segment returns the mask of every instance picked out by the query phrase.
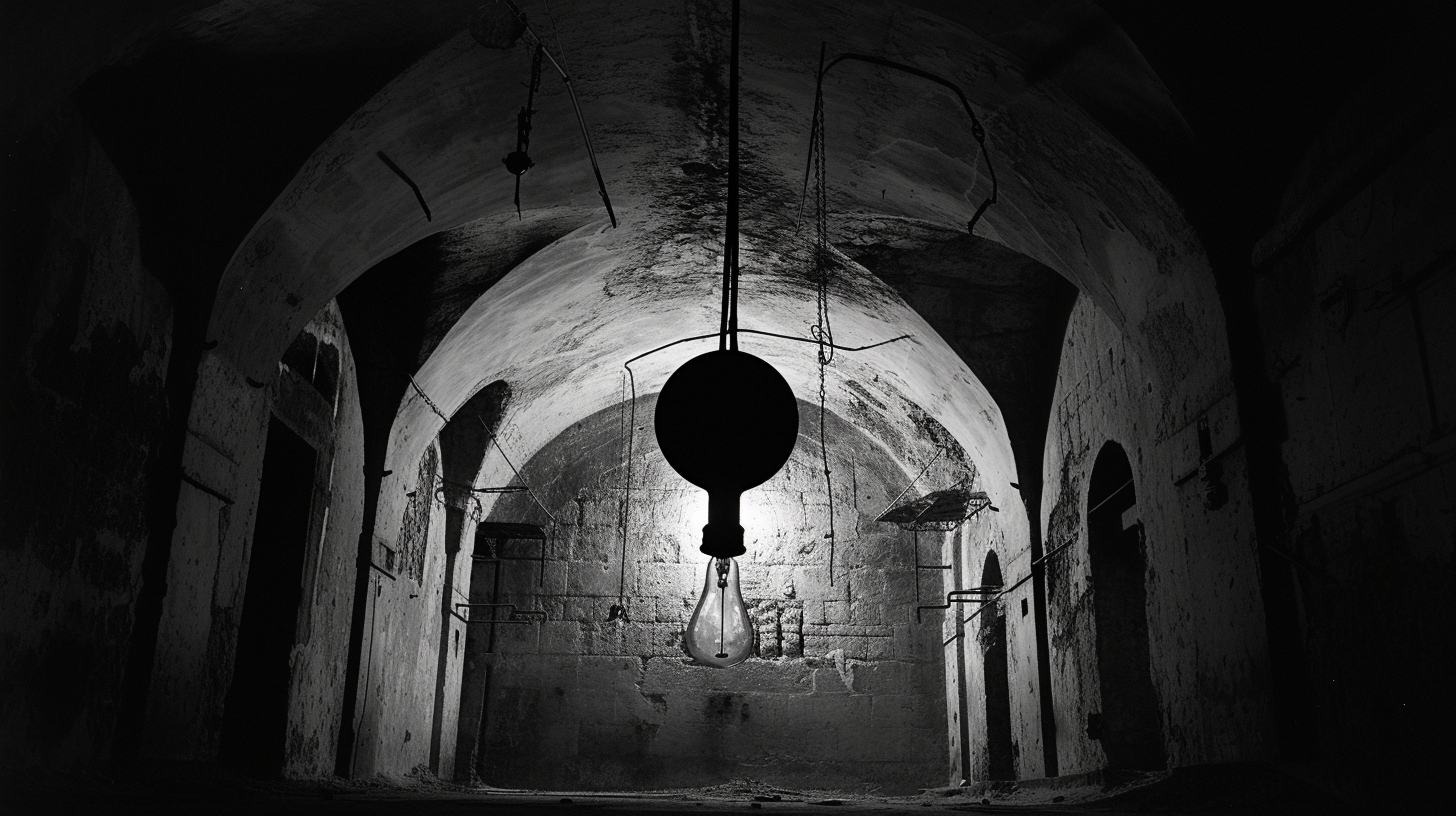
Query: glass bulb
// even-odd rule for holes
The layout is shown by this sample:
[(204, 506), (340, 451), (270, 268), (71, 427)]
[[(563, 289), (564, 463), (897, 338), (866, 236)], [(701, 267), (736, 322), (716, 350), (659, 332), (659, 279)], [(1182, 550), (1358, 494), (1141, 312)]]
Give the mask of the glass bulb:
[(728, 667), (740, 663), (750, 655), (753, 643), (753, 632), (750, 618), (740, 590), (738, 566), (733, 558), (711, 558), (708, 563), (702, 594), (689, 622), (686, 634), (687, 649), (697, 663), (715, 667)]

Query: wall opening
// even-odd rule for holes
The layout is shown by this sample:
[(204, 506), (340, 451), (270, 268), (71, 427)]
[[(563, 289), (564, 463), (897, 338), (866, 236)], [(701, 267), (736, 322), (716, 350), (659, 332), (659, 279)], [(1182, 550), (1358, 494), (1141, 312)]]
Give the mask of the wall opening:
[(1110, 769), (1161, 770), (1167, 767), (1160, 709), (1151, 678), (1147, 624), (1143, 527), (1137, 519), (1132, 469), (1122, 446), (1108, 441), (1099, 452), (1088, 485), (1088, 530), (1096, 632), (1096, 644), (1102, 711), (1089, 716), (1088, 736), (1101, 742)]
[(254, 773), (272, 776), (280, 774), (284, 762), (290, 676), (289, 658), (295, 639), (314, 485), (316, 450), (274, 416), (269, 426), (232, 681), (226, 698), (219, 747), (219, 760)]
[[(979, 643), (982, 650), (987, 741), (987, 778), (991, 780), (1008, 780), (1016, 778), (1013, 752), (1005, 610), (999, 601), (992, 601), (993, 607), (979, 616)], [(984, 588), (999, 588), (1004, 584), (996, 552), (989, 552), (985, 560), (980, 585)]]
[[(439, 776), (470, 784), (480, 779), (476, 770), (477, 744), (489, 692), (490, 660), (493, 653), (496, 627), (494, 623), (466, 626), (463, 656), (460, 627), (453, 627), (454, 651), (447, 660), (445, 637), (452, 628), (450, 614), (457, 595), (464, 595), (471, 603), (494, 603), (499, 594), (501, 561), (491, 559), (492, 548), (482, 540), (479, 527), (467, 527), (464, 512), (446, 510), (447, 585), (442, 594), (448, 599), (442, 626), (440, 669), (437, 675), (436, 719), (431, 764)], [(512, 395), (509, 383), (497, 379), (480, 389), (455, 413), (440, 434), (443, 473), (447, 480), (474, 485), (479, 476), (484, 458), (503, 420)], [(459, 703), (455, 713), (454, 746), (443, 745), (447, 672), (454, 670), (459, 676)], [(457, 587), (455, 561), (462, 554), (474, 563), (460, 577), (464, 585)], [(492, 591), (488, 598), (482, 597), (485, 566), (490, 566)], [(496, 541), (494, 553), (499, 557), (504, 544)], [(496, 618), (492, 610), (480, 617)]]
[[(970, 677), (967, 663), (969, 651), (968, 638), (963, 623), (956, 623), (959, 636), (955, 638), (954, 671), (947, 670), (947, 679), (951, 684), (948, 706), (952, 722), (950, 731), (952, 772), (950, 779), (963, 785), (968, 783), (974, 776), (971, 753), (969, 683)], [(973, 585), (970, 579), (972, 567), (967, 564), (959, 540), (951, 546), (953, 574), (955, 578), (953, 589), (961, 590)]]

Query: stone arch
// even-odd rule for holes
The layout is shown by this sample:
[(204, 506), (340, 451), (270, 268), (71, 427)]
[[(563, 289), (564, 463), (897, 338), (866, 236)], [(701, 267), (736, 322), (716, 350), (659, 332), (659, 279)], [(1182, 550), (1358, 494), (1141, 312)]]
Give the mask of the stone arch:
[[(374, 263), (435, 232), (469, 223), (484, 239), (505, 240), (517, 227), (507, 185), (474, 182), (483, 146), (509, 141), (513, 115), (482, 129), (482, 101), (511, 114), (518, 104), (513, 54), (483, 50), (462, 32), (387, 85), (312, 156), (240, 246), (224, 274), (210, 331), (221, 354), (244, 374), (262, 381), (295, 325)], [(1184, 302), (1215, 303), (1204, 255), (1172, 199), (1150, 172), (1077, 104), (1046, 87), (1023, 85), (1017, 60), (974, 32), (985, 21), (966, 11), (943, 18), (912, 11), (892, 16), (905, 41), (925, 41), (910, 57), (963, 83), (981, 109), (998, 110), (997, 158), (1021, 169), (1002, 180), (1001, 200), (983, 220), (985, 236), (1051, 267), (1072, 281), (1140, 339), (1151, 317), (1170, 381), (1192, 368), (1177, 364), (1200, 354), (1191, 337), (1221, 336), (1218, 309), (1183, 307)], [(869, 174), (863, 185), (834, 181), (835, 229), (859, 244), (935, 241), (961, 233), (985, 182), (965, 141), (963, 117), (905, 104), (901, 86), (869, 93), (861, 80), (826, 88), (826, 104), (841, 111), (862, 101), (884, 116), (838, 116), (829, 123), (836, 158)], [(654, 257), (639, 259), (595, 240), (589, 262), (612, 259), (662, 270), (663, 249), (682, 258), (714, 242), (712, 231), (659, 215), (660, 186), (681, 177), (680, 131), (693, 126), (665, 95), (643, 100), (623, 90), (683, 81), (640, 59), (640, 77), (615, 60), (616, 26), (639, 30), (643, 39), (680, 47), (678, 24), (642, 29), (646, 17), (628, 3), (607, 15), (593, 11), (593, 38), (580, 44), (577, 60), (613, 59), (612, 77), (583, 75), (579, 91), (603, 130), (634, 123), (631, 138), (604, 138), (597, 144), (605, 173), (621, 181), (613, 191), (622, 225), (641, 225), (635, 243)], [(758, 99), (744, 115), (759, 137), (746, 171), (754, 181), (764, 211), (744, 213), (770, 252), (792, 261), (778, 246), (790, 231), (783, 222), (802, 164), (802, 139), (771, 122), (797, 113), (812, 94), (812, 56), (802, 48), (804, 32), (865, 52), (885, 44), (860, 23), (884, 14), (874, 3), (860, 12), (762, 4), (750, 11), (744, 45)], [(537, 217), (560, 218), (595, 235), (605, 226), (596, 210), (579, 205), (579, 182), (588, 177), (569, 129), (537, 132), (532, 147), (564, 157), (563, 164), (532, 171)], [(461, 404), (474, 380), (423, 369), (421, 383), (448, 414)], [(377, 155), (386, 152), (431, 197), (428, 220)], [(437, 419), (412, 406), (406, 418), (430, 435)], [(754, 236), (746, 235), (745, 258), (755, 257)], [(1204, 382), (1178, 382), (1178, 389), (1205, 389)], [(542, 110), (564, 101), (546, 93)], [(913, 119), (918, 140), (902, 139)]]
[[(1008, 668), (1007, 625), (1004, 607), (999, 600), (990, 602), (994, 605), (980, 615), (978, 638), (983, 664), (986, 729), (987, 780), (1009, 780), (1015, 778), (1015, 761), (1012, 737), (1011, 706)], [(980, 584), (983, 591), (1000, 590), (1004, 583), (997, 553), (993, 550), (988, 552), (983, 565)]]
[(1100, 450), (1089, 478), (1087, 519), (1101, 711), (1088, 716), (1087, 736), (1102, 743), (1109, 769), (1161, 770), (1167, 765), (1161, 710), (1151, 676), (1146, 597), (1146, 563), (1142, 523), (1137, 519), (1135, 483), (1132, 467), (1122, 446), (1109, 440)]
[(460, 723), (470, 721), (474, 700), (467, 692), (470, 679), (461, 668), (480, 627), (468, 627), (453, 605), (460, 596), (468, 597), (473, 573), (470, 547), (481, 511), (474, 492), (484, 456), (511, 400), (511, 386), (504, 380), (496, 380), (484, 385), (462, 406), (440, 432), (442, 486), (439, 493), (446, 506), (445, 557), (436, 666), (433, 717), (429, 763), (433, 773), (445, 779), (456, 773), (460, 749)]
[(221, 761), (253, 773), (274, 777), (283, 771), (289, 723), (289, 698), (293, 651), (297, 638), (307, 549), (314, 492), (314, 475), (318, 451), (274, 415), (269, 418), (259, 493), (232, 675), (222, 710), (218, 755)]
[[(624, 228), (610, 231), (579, 182), (589, 177), (571, 131), (538, 131), (532, 146), (562, 161), (533, 170), (527, 218), (557, 218), (562, 238), (526, 256), (479, 307), (502, 319), (476, 327), (462, 314), (435, 350), (410, 364), (428, 400), (408, 391), (390, 425), (378, 484), (377, 533), (387, 540), (402, 525), (401, 495), (423, 450), (483, 380), (539, 370), (519, 396), (530, 427), (514, 422), (503, 436), (521, 462), (578, 419), (614, 403), (615, 361), (689, 333), (703, 321), (697, 272), (712, 265), (716, 243), (715, 186), (679, 187), (689, 163), (722, 153), (697, 111), (674, 100), (702, 96), (665, 60), (625, 59), (624, 27), (639, 32), (630, 49), (689, 50), (722, 34), (708, 21), (685, 43), (683, 21), (626, 3), (593, 14), (574, 55), (579, 64), (612, 64), (613, 71), (582, 71), (577, 87), (603, 137), (596, 145)], [(812, 56), (802, 46), (806, 32), (854, 51), (878, 51), (958, 79), (982, 110), (994, 111), (997, 158), (1019, 171), (1002, 178), (1001, 201), (978, 226), (978, 235), (1044, 264), (1077, 285), (1157, 360), (1155, 377), (1176, 405), (1196, 404), (1223, 382), (1222, 322), (1202, 249), (1164, 186), (1086, 109), (1054, 87), (1026, 82), (1017, 59), (979, 33), (985, 20), (949, 11), (949, 20), (909, 7), (891, 9), (898, 47), (863, 20), (883, 17), (880, 3), (832, 9), (814, 4), (763, 4), (745, 24), (745, 82), (758, 97), (745, 125), (759, 136), (744, 169), (757, 203), (744, 214), (745, 295), (760, 274), (770, 283), (797, 273), (800, 255), (786, 217), (802, 163), (802, 138), (785, 123), (812, 99)], [(305, 316), (376, 263), (441, 230), (470, 229), (481, 244), (499, 243), (520, 229), (507, 185), (480, 181), (480, 156), (511, 139), (518, 98), (514, 54), (482, 51), (465, 32), (438, 47), (382, 89), (312, 155), (240, 245), (223, 275), (209, 326), (204, 380), (263, 381)], [(855, 168), (852, 180), (836, 179), (830, 194), (837, 244), (937, 243), (961, 234), (984, 189), (978, 158), (966, 145), (958, 110), (953, 124), (934, 106), (904, 106), (901, 92), (869, 82), (828, 88), (826, 102), (840, 112), (861, 104), (864, 116), (835, 116), (828, 125), (837, 163)], [(930, 349), (845, 360), (846, 383), (885, 382), (869, 404), (914, 405), (949, 429), (986, 476), (986, 492), (1001, 506), (1020, 502), (1007, 485), (1023, 482), (1034, 507), (1039, 475), (1018, 473), (999, 407), (974, 374), (934, 337)], [(854, 340), (873, 342), (908, 328), (930, 338), (921, 314), (877, 314), (874, 302)], [(794, 290), (767, 290), (786, 309), (763, 327), (803, 326)], [(586, 284), (614, 303), (579, 320), (568, 313)], [(380, 155), (404, 169), (430, 205), (425, 215)], [(663, 355), (645, 371), (647, 394), (683, 356)], [(1007, 537), (1041, 540), (1032, 520), (1007, 516)], [(535, 349), (504, 329), (509, 318), (540, 328)], [(675, 321), (660, 321), (648, 306), (680, 295)], [(560, 91), (540, 97), (542, 110), (566, 115)], [(770, 348), (764, 356), (780, 368), (805, 368)], [(498, 474), (502, 464), (491, 455), (484, 468)], [(605, 327), (604, 314), (632, 315)], [(1046, 746), (1048, 773), (1055, 770), (1055, 752)], [(846, 286), (850, 298), (875, 300)], [(925, 362), (940, 353), (950, 365)], [(1202, 353), (1213, 362), (1190, 365)]]

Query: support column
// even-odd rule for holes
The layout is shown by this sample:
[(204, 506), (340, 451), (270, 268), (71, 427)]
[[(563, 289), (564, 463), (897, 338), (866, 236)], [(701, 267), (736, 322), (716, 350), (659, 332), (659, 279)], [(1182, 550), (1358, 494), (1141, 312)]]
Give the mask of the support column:
[(1043, 560), (1044, 548), (1040, 518), (1042, 485), (1039, 478), (1035, 480), (1025, 479), (1021, 482), (1020, 493), (1028, 517), (1029, 550), (1032, 561), (1033, 619), (1036, 645), (1038, 686), (1044, 768), (1044, 775), (1050, 777), (1059, 776), (1054, 706), (1052, 693), (1045, 564)]

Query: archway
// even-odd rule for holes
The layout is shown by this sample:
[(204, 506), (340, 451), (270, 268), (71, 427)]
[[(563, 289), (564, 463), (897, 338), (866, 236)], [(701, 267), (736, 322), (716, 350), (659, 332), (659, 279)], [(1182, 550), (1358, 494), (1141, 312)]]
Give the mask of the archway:
[[(913, 626), (915, 594), (908, 580), (910, 533), (871, 520), (911, 477), (880, 441), (834, 413), (825, 418), (831, 468), (857, 489), (839, 491), (831, 507), (822, 483), (818, 420), (813, 405), (800, 401), (800, 437), (787, 467), (742, 499), (747, 552), (738, 562), (756, 641), (751, 659), (727, 670), (691, 664), (682, 641), (707, 559), (698, 550), (706, 497), (667, 466), (650, 431), (657, 394), (598, 411), (552, 439), (519, 467), (519, 482), (532, 490), (502, 495), (486, 512), (486, 525), (556, 524), (542, 564), (527, 559), (541, 551), (514, 540), (499, 547), (499, 565), (477, 570), (472, 601), (502, 604), (494, 622), (472, 627), (489, 646), (489, 675), (476, 671), (479, 738), (472, 771), (491, 786), (545, 790), (682, 788), (750, 778), (784, 787), (875, 785), (885, 791), (908, 792), (943, 779), (946, 746), (939, 721), (945, 685), (936, 623)], [(838, 523), (833, 543), (826, 535), (831, 512)], [(509, 625), (520, 621), (539, 613), (540, 625)], [(921, 462), (932, 444), (916, 442)], [(863, 747), (839, 754), (846, 742)], [(631, 475), (623, 465), (630, 449)]]
[(288, 724), (291, 654), (295, 644), (314, 489), (316, 450), (275, 416), (269, 421), (260, 490), (232, 679), (224, 704), (219, 743), (220, 760), (260, 775), (275, 776), (283, 771)]
[[(1015, 765), (1013, 753), (1006, 624), (1004, 609), (999, 601), (991, 601), (993, 607), (980, 616), (979, 641), (983, 663), (985, 709), (987, 744), (987, 780), (1009, 780), (1015, 778)], [(993, 551), (987, 554), (981, 576), (981, 587), (987, 590), (1000, 588), (1004, 584), (997, 554)]]
[[(217, 380), (239, 395), (270, 377), (282, 338), (320, 302), (339, 295), (369, 267), (430, 235), (452, 233), (444, 243), (440, 270), (414, 280), (438, 304), (389, 375), (405, 395), (392, 422), (377, 422), (380, 451), (370, 436), (366, 515), (360, 562), (367, 565), (369, 541), (398, 539), (416, 462), (450, 417), (489, 378), (521, 379), (518, 418), (502, 435), (520, 463), (587, 416), (620, 403), (617, 361), (698, 331), (713, 292), (718, 186), (713, 169), (722, 155), (715, 120), (699, 121), (700, 101), (722, 96), (695, 78), (713, 61), (722, 26), (691, 17), (686, 28), (670, 14), (647, 24), (630, 2), (607, 19), (585, 4), (575, 11), (591, 17), (574, 57), (584, 64), (614, 59), (623, 44), (613, 32), (628, 27), (674, 56), (671, 60), (621, 60), (580, 87), (603, 137), (597, 144), (622, 224), (613, 230), (580, 201), (574, 131), (539, 131), (538, 152), (554, 159), (533, 174), (525, 214), (512, 211), (507, 185), (478, 176), (482, 147), (513, 137), (513, 116), (492, 118), (482, 110), (515, 111), (518, 55), (483, 51), (462, 32), (398, 77), (313, 154), (238, 249), (218, 289), (203, 388)], [(997, 111), (996, 156), (1021, 170), (1000, 183), (1005, 205), (988, 214), (974, 237), (962, 235), (974, 193), (986, 185), (960, 122), (919, 114), (894, 84), (868, 94), (864, 82), (826, 88), (826, 104), (838, 112), (870, 102), (871, 116), (834, 116), (827, 125), (835, 165), (855, 170), (830, 176), (833, 241), (846, 259), (829, 296), (840, 339), (870, 345), (907, 333), (914, 339), (847, 356), (828, 375), (826, 406), (875, 431), (893, 427), (914, 408), (941, 423), (976, 462), (991, 500), (1003, 506), (1036, 503), (1035, 451), (1015, 452), (997, 398), (925, 319), (861, 265), (844, 247), (931, 247), (954, 240), (994, 242), (1073, 281), (1141, 342), (1144, 320), (1212, 290), (1201, 250), (1161, 185), (1087, 112), (1044, 87), (1020, 82), (1017, 62), (962, 21), (900, 12), (892, 22), (913, 53), (901, 54), (855, 22), (875, 15), (793, 8), (756, 26), (746, 58), (760, 99), (748, 124), (763, 124), (751, 165), (758, 202), (744, 213), (745, 311), (758, 329), (788, 333), (813, 321), (799, 267), (808, 247), (790, 228), (803, 143), (787, 124), (812, 96), (811, 58), (801, 46), (806, 32), (854, 51), (881, 51), (962, 81), (982, 108)], [(764, 356), (813, 395), (818, 373), (803, 345), (761, 338)], [(692, 348), (684, 345), (643, 362), (634, 386), (648, 396)], [(1056, 773), (1049, 677), (1039, 677), (1044, 733), (1025, 752), (1044, 754), (1044, 773)], [(1217, 375), (1172, 359), (1166, 369), (1193, 373), (1168, 386), (1179, 393), (1203, 391)], [(1203, 336), (1200, 325), (1218, 325), (1217, 310), (1199, 308), (1173, 323), (1176, 336)], [(357, 677), (365, 601), (358, 592), (349, 676)], [(1030, 538), (1037, 559), (1041, 535), (1007, 513), (1008, 539)], [(542, 94), (542, 111), (564, 113), (560, 92)], [(1033, 582), (1037, 626), (1045, 630), (1042, 592)], [(1193, 349), (1158, 334), (1158, 349)], [(407, 317), (391, 302), (382, 324)], [(346, 689), (344, 707), (353, 714), (360, 695)], [(224, 426), (222, 416), (199, 416), (196, 424)], [(1047, 650), (1044, 630), (1036, 647), (1043, 667)], [(502, 475), (496, 453), (482, 469)], [(412, 373), (417, 383), (408, 391), (400, 373)], [(487, 287), (491, 295), (463, 306)]]
[(1143, 528), (1135, 513), (1136, 497), (1132, 468), (1122, 446), (1110, 441), (1101, 448), (1089, 479), (1087, 519), (1096, 634), (1096, 650), (1102, 705), (1100, 712), (1089, 716), (1088, 736), (1101, 742), (1110, 769), (1162, 770), (1167, 764), (1160, 707), (1151, 678), (1147, 622)]

